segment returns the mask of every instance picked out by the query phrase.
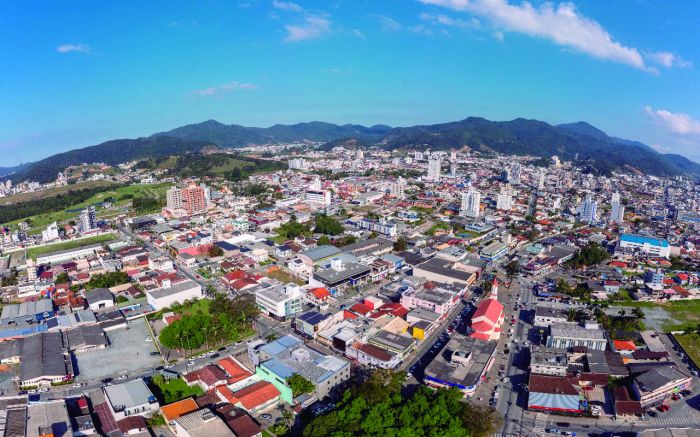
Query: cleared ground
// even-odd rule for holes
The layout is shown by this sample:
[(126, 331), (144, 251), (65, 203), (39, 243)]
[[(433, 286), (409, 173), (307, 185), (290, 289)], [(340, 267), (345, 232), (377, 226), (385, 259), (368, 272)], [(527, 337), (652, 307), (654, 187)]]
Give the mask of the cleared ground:
[(122, 328), (107, 333), (110, 343), (106, 349), (91, 351), (76, 355), (77, 369), (76, 381), (96, 381), (117, 375), (142, 373), (143, 370), (161, 365), (160, 356), (151, 356), (150, 353), (157, 350), (153, 342), (146, 342), (145, 339), (151, 337), (143, 317), (130, 322), (129, 329)]

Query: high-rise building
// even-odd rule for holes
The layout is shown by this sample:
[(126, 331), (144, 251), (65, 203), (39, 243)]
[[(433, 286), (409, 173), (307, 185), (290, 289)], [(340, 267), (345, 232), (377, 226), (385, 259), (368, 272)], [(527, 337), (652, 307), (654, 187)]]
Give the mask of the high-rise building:
[(450, 159), (452, 162), (456, 162), (457, 158), (457, 151), (453, 149), (452, 149), (450, 153)]
[(85, 232), (92, 230), (96, 228), (96, 212), (94, 206), (91, 205), (81, 212), (80, 217), (80, 222), (82, 231)]
[(507, 184), (502, 187), (500, 192), (497, 197), (497, 204), (496, 206), (497, 210), (510, 211), (512, 208), (512, 190), (511, 185)]
[(207, 202), (205, 192), (203, 188), (193, 183), (187, 187), (180, 190), (181, 192), (183, 208), (190, 214), (196, 214), (205, 212), (207, 209)]
[(396, 181), (391, 183), (390, 188), (390, 194), (395, 197), (398, 198), (404, 198), (405, 181), (403, 177), (399, 176)]
[(621, 203), (619, 191), (612, 194), (611, 203), (611, 212), (610, 221), (613, 223), (620, 223), (624, 221), (624, 217), (625, 207)]
[(450, 165), (450, 176), (452, 177), (456, 177), (457, 173), (457, 164), (454, 160)]
[(511, 167), (510, 171), (509, 180), (508, 182), (513, 185), (520, 185), (521, 183), (521, 168), (520, 164), (516, 162)]
[(362, 149), (358, 149), (357, 152), (357, 159), (361, 160), (364, 159), (364, 151)]
[(581, 204), (579, 208), (579, 220), (584, 223), (591, 224), (597, 220), (597, 203), (591, 194), (589, 193)]
[(414, 154), (414, 159), (417, 161), (419, 161), (423, 159), (423, 153), (420, 151), (415, 151)]
[(480, 197), (481, 195), (479, 191), (471, 187), (467, 192), (462, 194), (461, 198), (461, 202), (460, 215), (467, 217), (475, 218), (479, 216), (480, 212)]
[(542, 171), (538, 173), (537, 187), (540, 191), (544, 189), (545, 187), (545, 173)]
[(166, 195), (166, 208), (172, 211), (178, 209), (183, 209), (183, 205), (182, 192), (178, 187), (174, 186), (167, 190)]
[(438, 155), (434, 155), (429, 158), (428, 163), (427, 180), (435, 181), (439, 181), (440, 179), (441, 164), (441, 160)]

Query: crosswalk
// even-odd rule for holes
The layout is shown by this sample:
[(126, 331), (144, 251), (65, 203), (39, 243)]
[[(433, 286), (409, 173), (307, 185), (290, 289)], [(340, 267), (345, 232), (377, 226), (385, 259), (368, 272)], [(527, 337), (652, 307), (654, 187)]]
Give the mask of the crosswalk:
[(676, 418), (657, 418), (651, 419), (645, 422), (656, 425), (679, 426), (698, 426), (697, 418), (691, 417), (678, 417)]

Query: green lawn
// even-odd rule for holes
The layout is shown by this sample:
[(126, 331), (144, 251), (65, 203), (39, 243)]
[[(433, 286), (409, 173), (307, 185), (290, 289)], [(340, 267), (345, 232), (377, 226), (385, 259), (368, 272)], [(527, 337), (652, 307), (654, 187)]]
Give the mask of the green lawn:
[(116, 239), (116, 236), (110, 233), (82, 239), (69, 241), (40, 247), (31, 248), (27, 250), (27, 256), (35, 260), (37, 256), (52, 252), (77, 248), (94, 244), (108, 242)]
[(632, 301), (628, 301), (616, 302), (615, 305), (644, 308), (661, 308), (668, 312), (671, 317), (678, 321), (682, 321), (680, 324), (671, 322), (665, 323), (663, 327), (665, 332), (676, 331), (680, 331), (697, 327), (700, 322), (700, 300), (689, 300), (687, 301), (676, 301), (664, 303)]
[(304, 281), (294, 277), (286, 271), (279, 269), (281, 270), (277, 270), (264, 274), (270, 278), (275, 279), (283, 283), (287, 283), (291, 282), (300, 285), (305, 285)]
[(166, 381), (159, 375), (151, 379), (151, 387), (155, 395), (161, 403), (168, 404), (193, 396), (200, 396), (205, 392), (197, 385), (191, 387), (187, 385), (185, 381), (179, 378)]
[(678, 335), (674, 336), (678, 342), (683, 348), (684, 350), (693, 361), (696, 365), (700, 364), (700, 336), (696, 333), (692, 333), (694, 334)]
[[(124, 197), (130, 195), (136, 197), (143, 196), (160, 197), (164, 197), (167, 190), (172, 184), (168, 183), (161, 184), (134, 184), (117, 188), (113, 190), (97, 193), (83, 202), (72, 205), (64, 210), (44, 213), (6, 223), (6, 225), (14, 229), (21, 221), (28, 221), (30, 224), (29, 234), (35, 234), (41, 232), (46, 226), (55, 221), (62, 222), (74, 219), (79, 216), (80, 212), (75, 210), (83, 209), (89, 205), (93, 205), (102, 202), (107, 198), (111, 197), (116, 200), (113, 205), (117, 207), (130, 206), (132, 198), (125, 199)], [(97, 211), (99, 218), (108, 215), (110, 211), (98, 206)], [(86, 188), (93, 187), (89, 185), (77, 184), (69, 186), (71, 189)]]

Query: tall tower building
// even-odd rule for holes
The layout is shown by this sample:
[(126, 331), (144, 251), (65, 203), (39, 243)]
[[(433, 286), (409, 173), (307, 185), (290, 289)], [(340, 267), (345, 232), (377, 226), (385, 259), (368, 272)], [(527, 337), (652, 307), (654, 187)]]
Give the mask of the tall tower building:
[(167, 190), (166, 195), (166, 206), (168, 210), (183, 209), (183, 200), (181, 191), (178, 187), (174, 186)]
[(597, 202), (593, 198), (593, 197), (590, 193), (587, 194), (585, 199), (582, 203), (579, 209), (580, 221), (584, 223), (591, 224), (597, 220)]
[(611, 202), (611, 212), (610, 221), (614, 223), (620, 223), (624, 221), (625, 206), (621, 204), (619, 191), (612, 194)]
[(479, 216), (480, 212), (480, 199), (481, 195), (479, 191), (471, 187), (469, 190), (461, 195), (461, 202), (460, 215), (467, 217), (475, 218)]
[(81, 228), (83, 232), (87, 232), (96, 228), (96, 212), (94, 206), (91, 205), (81, 212), (80, 217)]
[(429, 158), (428, 162), (427, 179), (433, 181), (440, 181), (441, 164), (441, 160), (438, 155), (434, 155)]
[(538, 173), (537, 187), (540, 191), (544, 189), (545, 185), (545, 175), (544, 171), (542, 171)]
[(500, 192), (497, 197), (497, 203), (496, 207), (498, 210), (509, 211), (512, 209), (512, 190), (510, 185), (506, 184), (501, 188)]
[(511, 167), (509, 181), (512, 185), (520, 185), (521, 183), (521, 168), (520, 164), (516, 162)]

